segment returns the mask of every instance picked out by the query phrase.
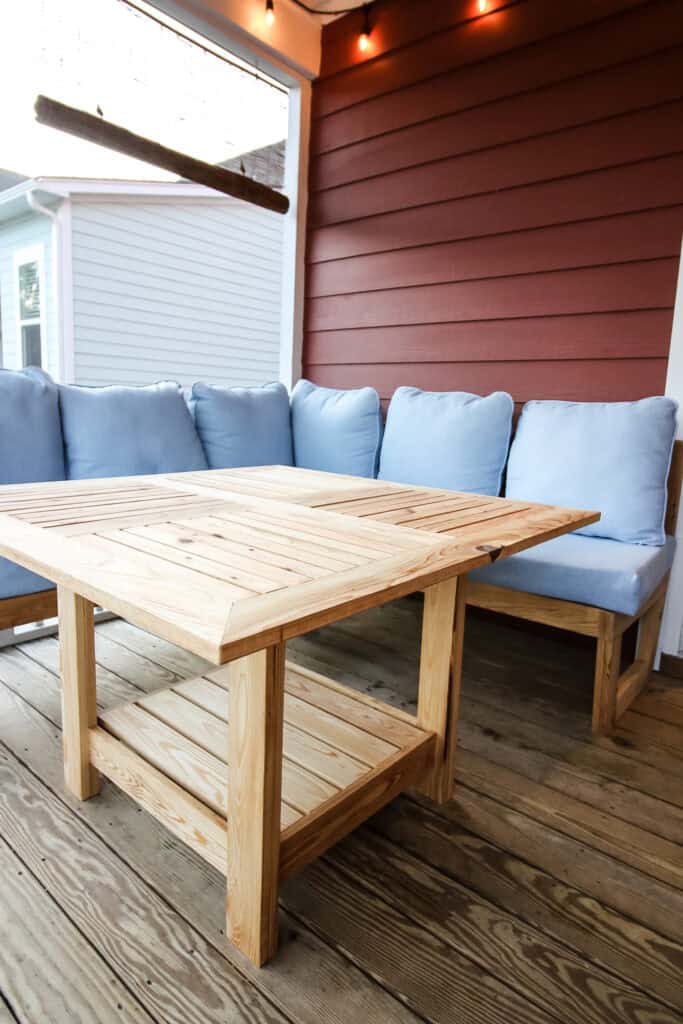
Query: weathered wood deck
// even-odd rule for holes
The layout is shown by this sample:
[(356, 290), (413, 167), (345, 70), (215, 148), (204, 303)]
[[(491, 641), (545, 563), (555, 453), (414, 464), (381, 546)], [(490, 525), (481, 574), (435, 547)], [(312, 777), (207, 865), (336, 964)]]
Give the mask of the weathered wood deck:
[[(470, 614), (468, 623), (456, 799), (444, 808), (403, 797), (325, 857), (285, 884), (281, 904), (282, 947), (272, 964), (259, 971), (224, 941), (224, 879), (107, 782), (99, 799), (77, 805), (62, 788), (57, 640), (49, 637), (0, 651), (0, 1022), (109, 1024), (113, 1022), (359, 1024), (406, 1024), (423, 1020), (464, 1024), (672, 1024), (683, 1019), (683, 682), (659, 676), (612, 740), (590, 738), (591, 653), (560, 634), (548, 636)], [(376, 695), (409, 706), (415, 694), (420, 603), (409, 600), (365, 614), (290, 644), (290, 657)], [(103, 708), (204, 670), (201, 661), (118, 620), (98, 626), (99, 697)]]

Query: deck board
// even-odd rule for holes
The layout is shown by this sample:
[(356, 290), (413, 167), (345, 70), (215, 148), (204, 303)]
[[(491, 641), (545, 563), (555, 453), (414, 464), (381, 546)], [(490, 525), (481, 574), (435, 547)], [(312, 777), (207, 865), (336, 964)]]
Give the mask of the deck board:
[[(455, 1024), (541, 1024), (613, 1024), (649, 1020), (671, 1024), (683, 1020), (683, 891), (679, 845), (683, 836), (683, 752), (670, 745), (683, 701), (682, 682), (659, 675), (634, 709), (640, 727), (597, 742), (590, 735), (590, 650), (561, 635), (517, 627), (476, 613), (468, 618), (456, 799), (444, 807), (402, 796), (281, 890), (281, 950), (266, 971), (255, 970), (224, 941), (222, 877), (108, 782), (99, 798), (80, 805), (63, 795), (56, 640), (45, 638), (0, 651), (0, 829), (11, 858), (24, 865), (26, 874), (13, 879), (12, 898), (26, 901), (41, 884), (50, 888), (54, 924), (77, 940), (126, 992), (141, 1020), (266, 1022), (412, 1024), (428, 1019)], [(421, 602), (407, 599), (290, 642), (290, 659), (414, 712)], [(208, 671), (202, 660), (117, 619), (97, 626), (99, 704), (103, 711), (164, 687), (182, 688), (183, 680)], [(17, 1020), (28, 1024), (49, 1019), (46, 1013), (15, 1006), (0, 975), (0, 991)], [(56, 960), (36, 962), (36, 991), (50, 993)], [(329, 742), (353, 757), (353, 736), (329, 733)], [(107, 1021), (105, 1002), (83, 1018)], [(359, 704), (365, 716), (356, 725), (372, 732), (368, 706)], [(74, 981), (66, 950), (63, 985)], [(0, 896), (0, 941), (6, 922)], [(30, 943), (18, 927), (14, 942)], [(303, 684), (298, 700), (312, 701)]]
[[(88, 1020), (96, 1024), (154, 1024), (154, 1019), (126, 989), (106, 961), (96, 956), (70, 919), (57, 908), (50, 897), (26, 868), (24, 863), (3, 841), (0, 845), (0, 869), (3, 881), (3, 938), (0, 962), (0, 989), (19, 1020), (48, 1020), (57, 1024)], [(3, 1003), (0, 997), (0, 1021), (13, 1019), (3, 1015)]]

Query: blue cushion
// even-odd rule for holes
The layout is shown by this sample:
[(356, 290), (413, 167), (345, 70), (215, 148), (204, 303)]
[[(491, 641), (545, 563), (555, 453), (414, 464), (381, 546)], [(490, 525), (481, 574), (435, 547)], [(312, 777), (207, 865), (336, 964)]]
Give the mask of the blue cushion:
[(630, 543), (657, 545), (664, 543), (664, 520), (666, 508), (666, 483), (673, 445), (677, 404), (669, 398), (653, 397), (634, 402), (612, 403), (584, 403), (535, 401), (525, 404), (511, 449), (508, 467), (506, 493), (508, 497), (600, 511), (602, 520), (581, 529), (582, 534), (603, 537)]
[(0, 600), (24, 595), (53, 588), (55, 584), (5, 558), (0, 558)]
[(171, 382), (161, 382), (143, 387), (116, 386), (97, 388), (60, 385), (59, 391), (68, 478), (75, 479), (200, 470), (207, 468), (207, 463), (189, 410), (178, 385)]
[(498, 496), (509, 444), (514, 402), (508, 393), (498, 392), (482, 397), (464, 392), (427, 392), (411, 387), (399, 387), (390, 401), (380, 460), (379, 477), (390, 481)]
[[(20, 372), (5, 370), (0, 371), (0, 485), (65, 479), (65, 469), (57, 387), (47, 373), (36, 368)], [(53, 583), (4, 558), (0, 558), (0, 600), (52, 588)]]
[(575, 533), (554, 539), (470, 573), (470, 578), (481, 582), (598, 607), (627, 615), (634, 615), (671, 567), (676, 542), (669, 536), (663, 546), (647, 546), (579, 535)]
[(286, 388), (279, 382), (252, 388), (212, 386), (199, 382), (192, 386), (192, 402), (196, 425), (210, 469), (265, 465), (293, 465), (293, 454), (290, 415), (289, 396)]
[(0, 370), (0, 485), (66, 479), (57, 386), (45, 372), (33, 368), (23, 372)]
[(351, 390), (341, 390), (319, 387), (306, 380), (300, 380), (294, 388), (291, 399), (291, 409), (295, 464), (300, 467), (367, 477), (376, 476), (382, 429), (380, 400), (376, 391), (370, 387)]

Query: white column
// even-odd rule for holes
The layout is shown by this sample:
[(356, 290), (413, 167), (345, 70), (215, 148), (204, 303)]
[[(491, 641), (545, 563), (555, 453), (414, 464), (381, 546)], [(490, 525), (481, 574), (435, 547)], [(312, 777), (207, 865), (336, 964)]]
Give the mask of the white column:
[(289, 90), (289, 117), (285, 167), (285, 192), (290, 199), (290, 208), (285, 218), (284, 232), (280, 346), (280, 380), (290, 389), (301, 376), (304, 310), (306, 223), (310, 137), (311, 85), (306, 81)]
[(62, 383), (75, 383), (75, 342), (74, 319), (73, 286), (72, 214), (72, 199), (66, 198), (58, 210), (57, 221), (54, 226), (55, 235), (58, 239), (58, 254), (59, 270), (58, 285), (60, 329), (59, 334), (60, 338), (59, 351), (58, 378)]
[[(683, 513), (678, 520), (676, 536), (677, 540), (677, 549), (670, 580), (657, 653), (656, 668), (662, 652), (677, 655), (683, 648)], [(666, 394), (679, 402), (677, 437), (683, 439), (683, 256), (679, 267), (679, 271), (666, 385)]]

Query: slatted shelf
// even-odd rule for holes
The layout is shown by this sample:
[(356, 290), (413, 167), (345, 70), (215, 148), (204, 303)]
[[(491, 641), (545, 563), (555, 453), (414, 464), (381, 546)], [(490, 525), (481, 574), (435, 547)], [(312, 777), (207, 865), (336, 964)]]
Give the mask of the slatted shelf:
[[(379, 808), (423, 773), (434, 755), (435, 734), (419, 729), (409, 716), (340, 687), (323, 676), (289, 663), (286, 668), (281, 826), (281, 873), (283, 877), (302, 867)], [(205, 676), (179, 682), (107, 711), (90, 731), (90, 747), (93, 764), (223, 872), (227, 870), (225, 825), (230, 768), (229, 731), (230, 682), (227, 666)]]

